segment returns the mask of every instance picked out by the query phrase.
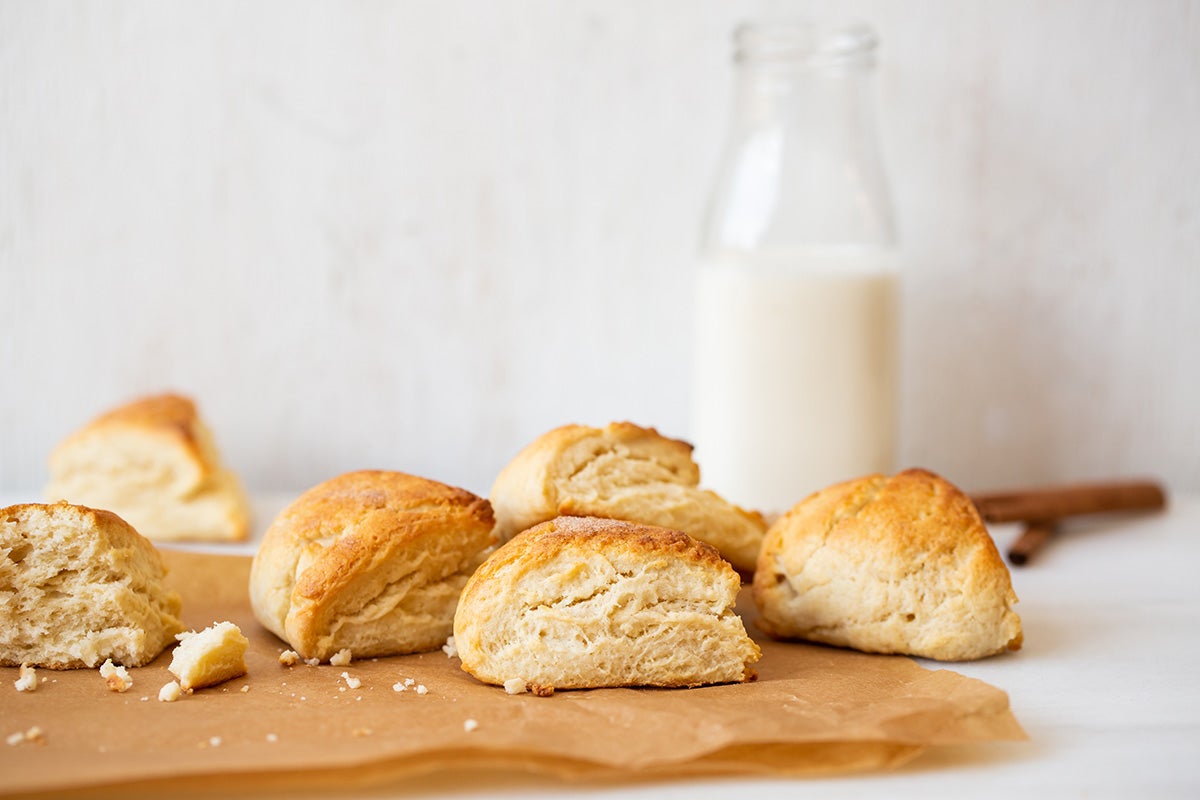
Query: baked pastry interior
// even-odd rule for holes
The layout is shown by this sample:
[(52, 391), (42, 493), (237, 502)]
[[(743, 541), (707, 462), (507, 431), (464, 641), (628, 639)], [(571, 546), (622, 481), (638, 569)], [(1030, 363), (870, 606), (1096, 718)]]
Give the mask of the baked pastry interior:
[(65, 439), (51, 454), (49, 462), (51, 477), (44, 494), (49, 501), (64, 500), (114, 511), (147, 537), (156, 540), (199, 540), (226, 541), (246, 539), (249, 527), (249, 506), (241, 483), (232, 471), (222, 466), (211, 431), (200, 418), (193, 401), (180, 395), (167, 394), (143, 398), (106, 413)]
[(252, 564), (250, 587), (252, 605), (259, 621), (306, 658), (328, 659), (346, 648), (357, 658), (418, 652), (440, 648), (451, 633), (455, 607), (462, 587), (491, 544), (494, 521), (489, 502), (461, 489), (400, 472), (360, 471), (338, 476), (307, 491), (277, 517), (266, 533)]
[(164, 587), (165, 565), (154, 546), (114, 513), (64, 503), (15, 505), (0, 510), (0, 664), (7, 666), (26, 664), (57, 669), (95, 667), (108, 659), (126, 666), (140, 666), (153, 660), (183, 628), (179, 618), (181, 603), (178, 594)]
[(178, 678), (180, 687), (186, 691), (215, 685), (245, 674), (247, 670), (245, 656), (250, 642), (233, 622), (225, 621), (206, 628), (200, 632), (189, 631), (178, 634), (179, 643), (173, 652), (169, 671)]
[(485, 682), (508, 687), (520, 682), (541, 694), (548, 690), (624, 686), (678, 687), (749, 680), (760, 653), (733, 609), (741, 579), (715, 549), (678, 531), (608, 519), (561, 517), (523, 532), (495, 551), (466, 584), (455, 618), (455, 644), (464, 670)]
[(1007, 569), (971, 500), (949, 482), (926, 470), (910, 469), (892, 477), (873, 475), (831, 486), (801, 501), (769, 528), (754, 579), (754, 598), (760, 612), (758, 626), (775, 637), (811, 640), (870, 652), (906, 654), (950, 661), (977, 659), (1022, 646), (1021, 620), (1012, 608), (1017, 601)]
[(713, 492), (699, 488), (700, 472), (688, 443), (660, 435), (656, 430), (627, 423), (612, 423), (601, 429), (573, 424), (550, 431), (527, 446), (499, 473), (489, 495), (497, 516), (497, 531), (502, 541), (527, 528), (561, 515), (607, 517), (679, 530), (713, 546), (740, 571), (752, 573), (766, 524), (760, 514), (736, 506)]

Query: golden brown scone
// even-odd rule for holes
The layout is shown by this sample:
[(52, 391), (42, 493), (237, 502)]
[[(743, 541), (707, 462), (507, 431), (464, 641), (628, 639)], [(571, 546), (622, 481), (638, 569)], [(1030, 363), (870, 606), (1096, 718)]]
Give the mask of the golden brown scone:
[(1007, 569), (971, 500), (946, 480), (925, 470), (911, 469), (890, 477), (874, 475), (834, 485), (801, 501), (771, 527), (766, 536), (754, 580), (754, 597), (760, 612), (759, 626), (774, 637), (803, 639), (872, 652), (905, 654), (952, 661), (977, 659), (1022, 646), (1021, 620), (1011, 608), (1017, 601)]
[(237, 541), (248, 537), (249, 511), (245, 493), (235, 474), (222, 466), (211, 432), (199, 418), (193, 401), (180, 395), (167, 394), (143, 398), (106, 413), (65, 439), (51, 454), (49, 462), (51, 479), (44, 492), (48, 500), (65, 500), (115, 511), (150, 540)]
[(418, 652), (439, 648), (451, 633), (455, 606), (462, 587), (491, 544), (494, 520), (489, 502), (467, 491), (399, 472), (359, 471), (335, 477), (305, 492), (272, 523), (253, 562), (250, 579), (251, 602), (258, 620), (304, 657), (326, 660), (344, 648), (357, 658)]
[(116, 514), (66, 503), (14, 505), (0, 510), (0, 666), (18, 666), (24, 664), (57, 669), (94, 667), (109, 659), (126, 666), (140, 666), (153, 660), (183, 628), (179, 618), (181, 602), (178, 594), (164, 587), (165, 566), (156, 548)]
[(692, 686), (749, 680), (760, 653), (733, 609), (741, 579), (714, 548), (674, 530), (601, 518), (560, 517), (523, 532), (495, 551), (467, 583), (455, 614), (454, 641), (463, 669), (482, 681), (542, 693), (550, 690), (620, 686)]
[(498, 519), (497, 531), (502, 542), (525, 529), (561, 515), (608, 517), (680, 530), (717, 548), (739, 571), (752, 572), (766, 525), (761, 515), (737, 507), (710, 491), (699, 489), (700, 473), (688, 443), (661, 436), (656, 430), (627, 423), (611, 423), (602, 429), (572, 424), (548, 432), (524, 448), (499, 474), (489, 494)]

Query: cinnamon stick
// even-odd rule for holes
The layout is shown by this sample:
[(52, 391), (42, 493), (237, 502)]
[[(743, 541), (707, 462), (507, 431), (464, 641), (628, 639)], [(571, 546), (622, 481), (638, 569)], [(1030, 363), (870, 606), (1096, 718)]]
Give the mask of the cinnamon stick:
[(1008, 559), (1013, 565), (1022, 566), (1028, 563), (1046, 544), (1057, 530), (1057, 522), (1053, 520), (1038, 520), (1027, 523), (1022, 533), (1010, 547), (1008, 551)]
[(1082, 484), (973, 495), (972, 499), (984, 520), (988, 522), (1038, 521), (1053, 520), (1071, 516), (1105, 512), (1162, 509), (1165, 505), (1165, 493), (1159, 484), (1148, 481), (1121, 482)]

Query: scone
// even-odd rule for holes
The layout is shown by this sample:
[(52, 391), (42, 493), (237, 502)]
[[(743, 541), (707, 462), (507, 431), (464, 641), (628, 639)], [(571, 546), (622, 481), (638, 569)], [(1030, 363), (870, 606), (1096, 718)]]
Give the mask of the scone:
[(602, 429), (572, 424), (548, 432), (527, 446), (498, 475), (489, 495), (497, 517), (497, 532), (502, 541), (529, 527), (562, 515), (607, 517), (680, 530), (717, 548), (739, 571), (752, 572), (766, 525), (761, 515), (737, 507), (712, 492), (698, 488), (700, 472), (688, 443), (661, 436), (656, 430), (627, 423), (612, 423)]
[(62, 503), (50, 505), (26, 504), (0, 509), (0, 665), (15, 666), (26, 664), (57, 669), (95, 667), (108, 659), (126, 666), (139, 666), (154, 660), (182, 629), (180, 596), (164, 587), (165, 566), (156, 548), (119, 517), (111, 512)]
[(463, 669), (483, 682), (537, 691), (623, 686), (678, 687), (749, 680), (760, 653), (733, 609), (741, 578), (714, 548), (677, 531), (608, 519), (561, 517), (527, 530), (496, 550), (467, 582), (455, 616), (454, 641)]
[(51, 454), (49, 462), (51, 479), (44, 492), (48, 501), (65, 500), (114, 511), (150, 540), (181, 540), (230, 541), (246, 539), (250, 515), (245, 494), (235, 474), (221, 465), (211, 432), (199, 418), (193, 401), (183, 396), (166, 394), (140, 399), (102, 415), (63, 441)]
[(451, 633), (456, 602), (463, 585), (492, 542), (494, 520), (489, 502), (461, 489), (398, 472), (362, 471), (340, 475), (305, 492), (273, 521), (254, 559), (250, 579), (251, 602), (257, 619), (305, 658), (326, 660), (344, 648), (358, 658), (419, 652), (439, 648)]
[(774, 637), (810, 640), (869, 652), (905, 654), (949, 661), (970, 660), (1021, 648), (1021, 621), (1012, 608), (1017, 601), (1008, 571), (971, 500), (949, 482), (927, 471), (912, 468), (893, 477), (874, 475), (834, 485), (803, 500), (772, 525), (765, 538), (754, 581), (754, 598), (760, 612), (759, 626)]

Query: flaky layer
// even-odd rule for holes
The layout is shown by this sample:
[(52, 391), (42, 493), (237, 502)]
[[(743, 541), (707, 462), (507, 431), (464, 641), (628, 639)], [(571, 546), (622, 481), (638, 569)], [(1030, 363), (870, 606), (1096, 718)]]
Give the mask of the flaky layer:
[(752, 572), (766, 525), (761, 515), (739, 508), (710, 491), (699, 489), (700, 473), (687, 443), (661, 436), (654, 430), (627, 423), (613, 423), (602, 429), (571, 424), (548, 432), (525, 448), (500, 472), (489, 495), (496, 511), (498, 536), (504, 541), (524, 529), (562, 515), (606, 517), (680, 530), (713, 546), (740, 571)]
[(165, 567), (157, 550), (122, 519), (109, 512), (61, 503), (11, 506), (0, 511), (0, 665), (15, 666), (24, 663), (53, 668), (95, 667), (107, 659), (128, 666), (140, 666), (154, 659), (181, 629), (179, 595), (164, 588)]
[(908, 654), (943, 660), (970, 660), (1021, 647), (1022, 635), (1009, 573), (970, 499), (944, 479), (923, 470), (908, 470), (890, 478), (874, 475), (832, 486), (801, 501), (771, 527), (764, 541), (754, 582), (754, 597), (760, 612), (759, 626), (774, 636), (809, 640), (871, 652)]
[(482, 681), (499, 685), (516, 680), (533, 687), (565, 689), (617, 686), (686, 686), (747, 680), (760, 654), (733, 609), (741, 579), (713, 548), (677, 531), (605, 519), (562, 517), (527, 530), (497, 550), (468, 581), (455, 618), (455, 644), (464, 669)]
[(259, 621), (307, 658), (327, 659), (341, 649), (350, 649), (356, 657), (409, 653), (438, 648), (449, 636), (458, 595), (470, 572), (482, 559), (482, 551), (490, 545), (494, 521), (489, 503), (466, 491), (399, 472), (363, 471), (344, 474), (307, 491), (272, 523), (253, 562), (250, 587), (252, 604)]

